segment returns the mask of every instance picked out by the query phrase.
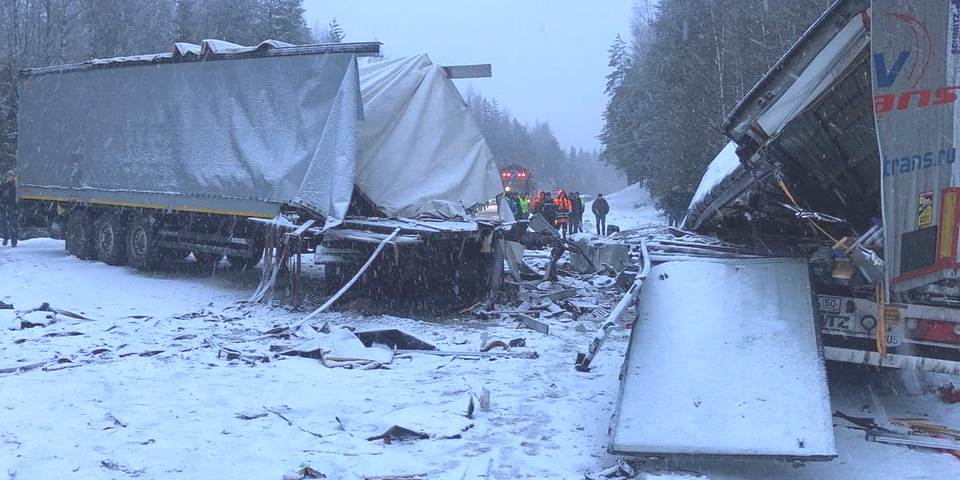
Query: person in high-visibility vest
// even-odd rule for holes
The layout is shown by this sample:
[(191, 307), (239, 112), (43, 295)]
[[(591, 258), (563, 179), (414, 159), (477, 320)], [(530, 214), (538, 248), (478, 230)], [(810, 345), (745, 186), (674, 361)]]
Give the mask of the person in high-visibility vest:
[(528, 195), (524, 193), (519, 195), (520, 217), (522, 219), (528, 218), (529, 214), (529, 208), (530, 200)]
[(572, 203), (564, 190), (560, 190), (557, 195), (556, 201), (557, 207), (557, 212), (556, 225), (562, 236), (566, 237), (569, 230), (569, 217), (572, 210)]

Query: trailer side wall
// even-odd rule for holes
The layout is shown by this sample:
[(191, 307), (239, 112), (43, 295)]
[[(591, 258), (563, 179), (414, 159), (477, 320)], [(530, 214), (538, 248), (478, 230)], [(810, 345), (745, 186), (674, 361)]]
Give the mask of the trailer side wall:
[(351, 195), (356, 161), (356, 119), (362, 114), (356, 63), (353, 54), (317, 54), (311, 55), (270, 56), (213, 61), (173, 62), (76, 71), (64, 71), (26, 76), (21, 81), (18, 156), (21, 183), (20, 196), (27, 199), (62, 200), (263, 217), (274, 217), (282, 204), (300, 203), (321, 215), (342, 218)]

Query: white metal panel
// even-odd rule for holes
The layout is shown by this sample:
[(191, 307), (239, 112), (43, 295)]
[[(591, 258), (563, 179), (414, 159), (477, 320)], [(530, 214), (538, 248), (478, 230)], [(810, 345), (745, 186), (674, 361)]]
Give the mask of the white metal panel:
[(850, 18), (847, 23), (802, 72), (785, 92), (758, 117), (758, 124), (769, 135), (775, 134), (787, 123), (817, 98), (842, 75), (845, 70), (867, 45), (866, 29), (862, 17), (858, 16)]
[(452, 218), (465, 215), (464, 208), (497, 195), (503, 188), (494, 159), (477, 124), (452, 81), (445, 77), (443, 68), (432, 63), (425, 54), (390, 60), (360, 66), (360, 83), (365, 119), (358, 127), (357, 187), (388, 216)]
[(654, 266), (640, 295), (638, 319), (632, 332), (622, 375), (621, 390), (613, 422), (610, 451), (626, 455), (685, 455), (738, 456), (825, 460), (836, 455), (826, 375), (815, 322), (807, 262), (801, 259), (768, 259), (723, 261), (711, 260), (669, 262)]

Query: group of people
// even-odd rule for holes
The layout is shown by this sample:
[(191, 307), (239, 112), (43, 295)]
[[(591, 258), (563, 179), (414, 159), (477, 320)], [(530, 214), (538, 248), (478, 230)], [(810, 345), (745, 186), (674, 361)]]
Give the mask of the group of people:
[[(505, 197), (510, 208), (515, 217), (519, 219), (525, 219), (532, 215), (539, 214), (547, 221), (556, 227), (564, 238), (569, 234), (583, 232), (583, 216), (585, 209), (585, 203), (579, 192), (568, 193), (560, 189), (555, 196), (550, 192), (542, 191), (533, 196), (527, 193), (513, 192), (507, 192)], [(606, 228), (606, 217), (609, 212), (609, 205), (601, 193), (593, 202), (592, 211), (595, 216), (598, 235), (604, 235)]]
[(19, 228), (19, 216), (16, 192), (16, 181), (17, 177), (15, 171), (8, 171), (0, 185), (0, 238), (2, 238), (2, 245), (5, 246), (9, 243), (12, 247), (16, 247), (18, 242)]

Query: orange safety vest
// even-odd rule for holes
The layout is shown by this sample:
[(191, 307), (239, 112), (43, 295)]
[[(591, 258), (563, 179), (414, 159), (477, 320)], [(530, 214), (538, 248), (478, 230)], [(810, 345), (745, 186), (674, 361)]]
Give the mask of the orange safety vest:
[(572, 202), (565, 194), (561, 192), (558, 196), (556, 201), (558, 212), (556, 222), (559, 226), (559, 224), (564, 224), (568, 223), (568, 217), (572, 210)]

